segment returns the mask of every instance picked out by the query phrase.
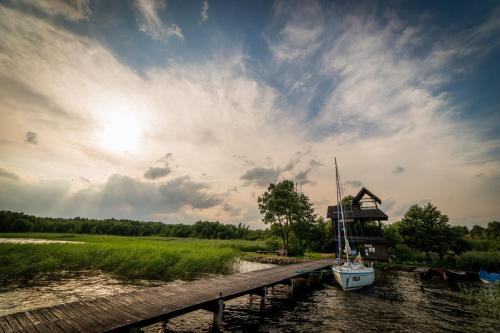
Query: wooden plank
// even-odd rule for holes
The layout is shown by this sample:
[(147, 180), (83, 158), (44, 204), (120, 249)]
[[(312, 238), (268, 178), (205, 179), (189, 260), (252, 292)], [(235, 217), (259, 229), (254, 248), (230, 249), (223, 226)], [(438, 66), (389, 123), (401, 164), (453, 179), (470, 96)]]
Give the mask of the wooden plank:
[(68, 323), (70, 318), (60, 312), (56, 306), (52, 308), (43, 308), (39, 309), (40, 313), (50, 322), (44, 324), (48, 326), (51, 331), (74, 332), (79, 330), (78, 326), (74, 325), (73, 326)]
[(64, 320), (58, 320), (53, 323), (55, 325), (61, 330), (61, 332), (67, 333), (68, 332), (80, 332), (80, 330), (73, 326), (69, 324), (68, 320), (66, 319)]
[(106, 312), (102, 311), (102, 309), (98, 307), (91, 301), (88, 301), (84, 303), (80, 303), (81, 306), (85, 306), (90, 308), (93, 310), (92, 315), (100, 319), (103, 324), (107, 327), (113, 328), (114, 327), (119, 326), (120, 323), (127, 322), (128, 316), (126, 316), (122, 313), (117, 311), (117, 307), (112, 308), (108, 308)]
[(85, 307), (82, 303), (78, 302), (72, 302), (72, 303), (65, 304), (70, 307), (74, 308), (77, 313), (79, 312), (80, 316), (76, 321), (79, 322), (79, 320), (78, 319), (80, 319), (88, 323), (95, 328), (96, 331), (101, 331), (105, 330), (107, 326), (102, 322), (102, 318), (100, 314), (92, 313), (91, 309), (87, 307)]
[(47, 310), (42, 308), (40, 309), (36, 309), (32, 312), (37, 313), (40, 318), (40, 319), (45, 318), (45, 321), (41, 322), (37, 325), (36, 326), (37, 330), (43, 332), (43, 333), (48, 332), (63, 332), (60, 328), (53, 323), (53, 320), (58, 319), (52, 315), (47, 314)]
[[(126, 322), (127, 324), (136, 322), (141, 319), (137, 316), (133, 314), (129, 313), (125, 311), (120, 307), (116, 307), (116, 304), (114, 304), (115, 307), (118, 312), (122, 313), (127, 317)], [(110, 304), (110, 303), (105, 302), (108, 300), (104, 299), (100, 299), (95, 301), (95, 305), (105, 311), (109, 308)]]
[(84, 331), (101, 331), (103, 330), (103, 326), (88, 318), (79, 310), (72, 305), (72, 303), (68, 303), (62, 305), (66, 314), (70, 315), (73, 319), (80, 327), (84, 328)]
[(21, 312), (14, 314), (14, 315), (23, 328), (27, 329), (28, 330), (38, 332), (38, 330), (36, 330), (35, 326), (31, 321), (26, 315), (25, 313)]
[(10, 333), (14, 331), (3, 316), (0, 320), (0, 326), (5, 333)]
[(52, 322), (58, 319), (58, 317), (51, 313), (48, 309), (49, 308), (41, 308), (39, 309), (38, 309), (42, 315), (46, 318), (48, 322)]
[(64, 324), (71, 326), (74, 330), (78, 331), (82, 331), (84, 328), (80, 326), (75, 322), (74, 322), (72, 318), (65, 313), (61, 307), (55, 307), (50, 309), (51, 312), (58, 318), (57, 325), (61, 327), (66, 325)]
[(121, 298), (118, 299), (113, 296), (109, 296), (109, 301), (113, 302), (117, 306), (121, 306), (123, 311), (130, 313), (140, 318), (143, 318), (148, 315), (149, 311), (142, 308), (136, 307), (134, 306), (133, 302), (129, 302), (128, 300)]
[(5, 317), (11, 328), (15, 331), (21, 331), (23, 328), (19, 322), (17, 320), (14, 315), (10, 314), (12, 315), (8, 315)]
[(125, 305), (130, 311), (134, 311), (145, 313), (146, 315), (155, 310), (154, 306), (149, 303), (146, 297), (147, 296), (132, 294), (127, 295), (120, 295), (112, 296), (111, 299), (115, 301)]

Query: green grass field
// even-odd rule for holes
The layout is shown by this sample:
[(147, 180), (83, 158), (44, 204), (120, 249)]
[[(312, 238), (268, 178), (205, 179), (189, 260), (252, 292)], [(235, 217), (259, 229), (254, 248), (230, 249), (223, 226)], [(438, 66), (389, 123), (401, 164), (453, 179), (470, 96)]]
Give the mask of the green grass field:
[(54, 273), (61, 271), (100, 270), (111, 273), (123, 278), (168, 280), (177, 279), (191, 279), (206, 273), (227, 274), (232, 273), (234, 260), (244, 251), (253, 251), (264, 248), (264, 243), (259, 241), (227, 240), (209, 240), (178, 238), (148, 237), (135, 237), (34, 233), (2, 233), (0, 238), (33, 238), (55, 240), (78, 241), (84, 244), (0, 244), (0, 285), (5, 285), (11, 282), (29, 280), (41, 274)]

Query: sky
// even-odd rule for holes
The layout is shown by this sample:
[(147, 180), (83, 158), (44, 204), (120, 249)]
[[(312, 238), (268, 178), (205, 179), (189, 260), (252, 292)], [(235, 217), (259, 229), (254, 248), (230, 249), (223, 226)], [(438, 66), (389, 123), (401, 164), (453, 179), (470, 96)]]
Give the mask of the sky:
[(500, 219), (500, 3), (494, 1), (295, 1), (53, 0), (0, 0), (0, 209), (54, 217), (122, 218), (190, 224), (198, 220), (244, 223), (254, 228), (263, 228), (256, 201), (270, 183), (291, 178), (312, 201), (319, 215), (326, 216), (327, 206), (335, 203), (334, 156), (339, 163), (345, 193), (356, 194), (363, 185), (379, 196), (391, 223), (401, 218), (411, 204), (430, 201), (450, 217), (450, 224), (470, 226)]

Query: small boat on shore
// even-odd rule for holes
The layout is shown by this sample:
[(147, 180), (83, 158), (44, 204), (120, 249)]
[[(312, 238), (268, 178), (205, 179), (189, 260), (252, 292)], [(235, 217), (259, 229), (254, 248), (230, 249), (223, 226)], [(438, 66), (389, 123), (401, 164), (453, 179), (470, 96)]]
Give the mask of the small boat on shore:
[[(337, 194), (337, 204), (340, 209), (338, 211), (339, 216), (337, 220), (342, 222), (344, 238), (344, 251), (346, 255), (347, 262), (342, 265), (335, 265), (331, 267), (336, 281), (341, 286), (344, 291), (358, 289), (373, 284), (375, 276), (374, 268), (364, 266), (361, 262), (361, 258), (359, 254), (358, 262), (351, 262), (349, 259), (349, 255), (351, 250), (347, 236), (347, 231), (342, 200), (342, 189), (340, 179), (340, 175), (336, 159), (335, 159)], [(339, 251), (338, 256), (339, 260), (342, 256), (340, 229), (339, 231), (338, 236)]]
[(436, 268), (432, 270), (445, 281), (460, 281), (464, 280), (471, 281), (478, 281), (479, 276), (477, 272), (458, 271), (456, 270), (440, 268)]
[(482, 269), (479, 273), (479, 277), (481, 282), (486, 283), (495, 283), (500, 282), (500, 273), (488, 273), (487, 271), (483, 270)]

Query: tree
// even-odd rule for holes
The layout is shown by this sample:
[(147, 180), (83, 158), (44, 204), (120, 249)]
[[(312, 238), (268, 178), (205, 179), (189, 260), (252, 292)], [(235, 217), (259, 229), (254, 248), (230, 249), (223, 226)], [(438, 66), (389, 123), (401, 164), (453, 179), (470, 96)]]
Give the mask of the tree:
[(387, 247), (390, 253), (393, 254), (395, 249), (397, 245), (401, 244), (403, 242), (403, 238), (401, 236), (399, 231), (401, 222), (395, 222), (395, 223), (384, 225), (382, 231), (383, 229), (383, 235), (385, 239), (387, 242)]
[(474, 225), (470, 231), (469, 234), (472, 238), (477, 239), (484, 238), (486, 231), (486, 229), (478, 225)]
[(314, 225), (316, 217), (313, 207), (308, 197), (304, 194), (296, 191), (293, 181), (289, 180), (285, 180), (276, 184), (270, 184), (266, 192), (258, 197), (258, 205), (260, 212), (263, 216), (263, 223), (271, 225), (271, 232), (281, 238), (284, 250), (288, 251), (290, 248), (290, 240), (293, 232), (294, 237), (299, 243), (300, 250), (303, 249), (304, 243), (310, 243), (312, 238), (312, 234), (311, 230)]
[(496, 221), (491, 221), (493, 222), (489, 222), (486, 229), (486, 237), (490, 239), (496, 239), (500, 238), (500, 222)]
[(309, 198), (305, 194), (300, 192), (301, 193), (296, 193), (296, 201), (295, 208), (292, 215), (292, 222), (291, 227), (292, 231), (297, 238), (299, 242), (299, 251), (301, 251), (306, 247), (310, 249), (317, 215), (314, 213), (314, 209)]
[(342, 205), (348, 206), (352, 205), (352, 202), (354, 198), (353, 196), (349, 194), (349, 195), (346, 196), (342, 198)]
[(412, 248), (425, 252), (428, 259), (430, 259), (430, 252), (434, 252), (439, 254), (440, 258), (449, 250), (453, 249), (461, 236), (453, 230), (451, 228), (448, 223), (449, 219), (447, 215), (443, 214), (433, 204), (429, 203), (426, 206), (412, 205), (403, 218), (400, 223), (400, 233), (405, 243)]

